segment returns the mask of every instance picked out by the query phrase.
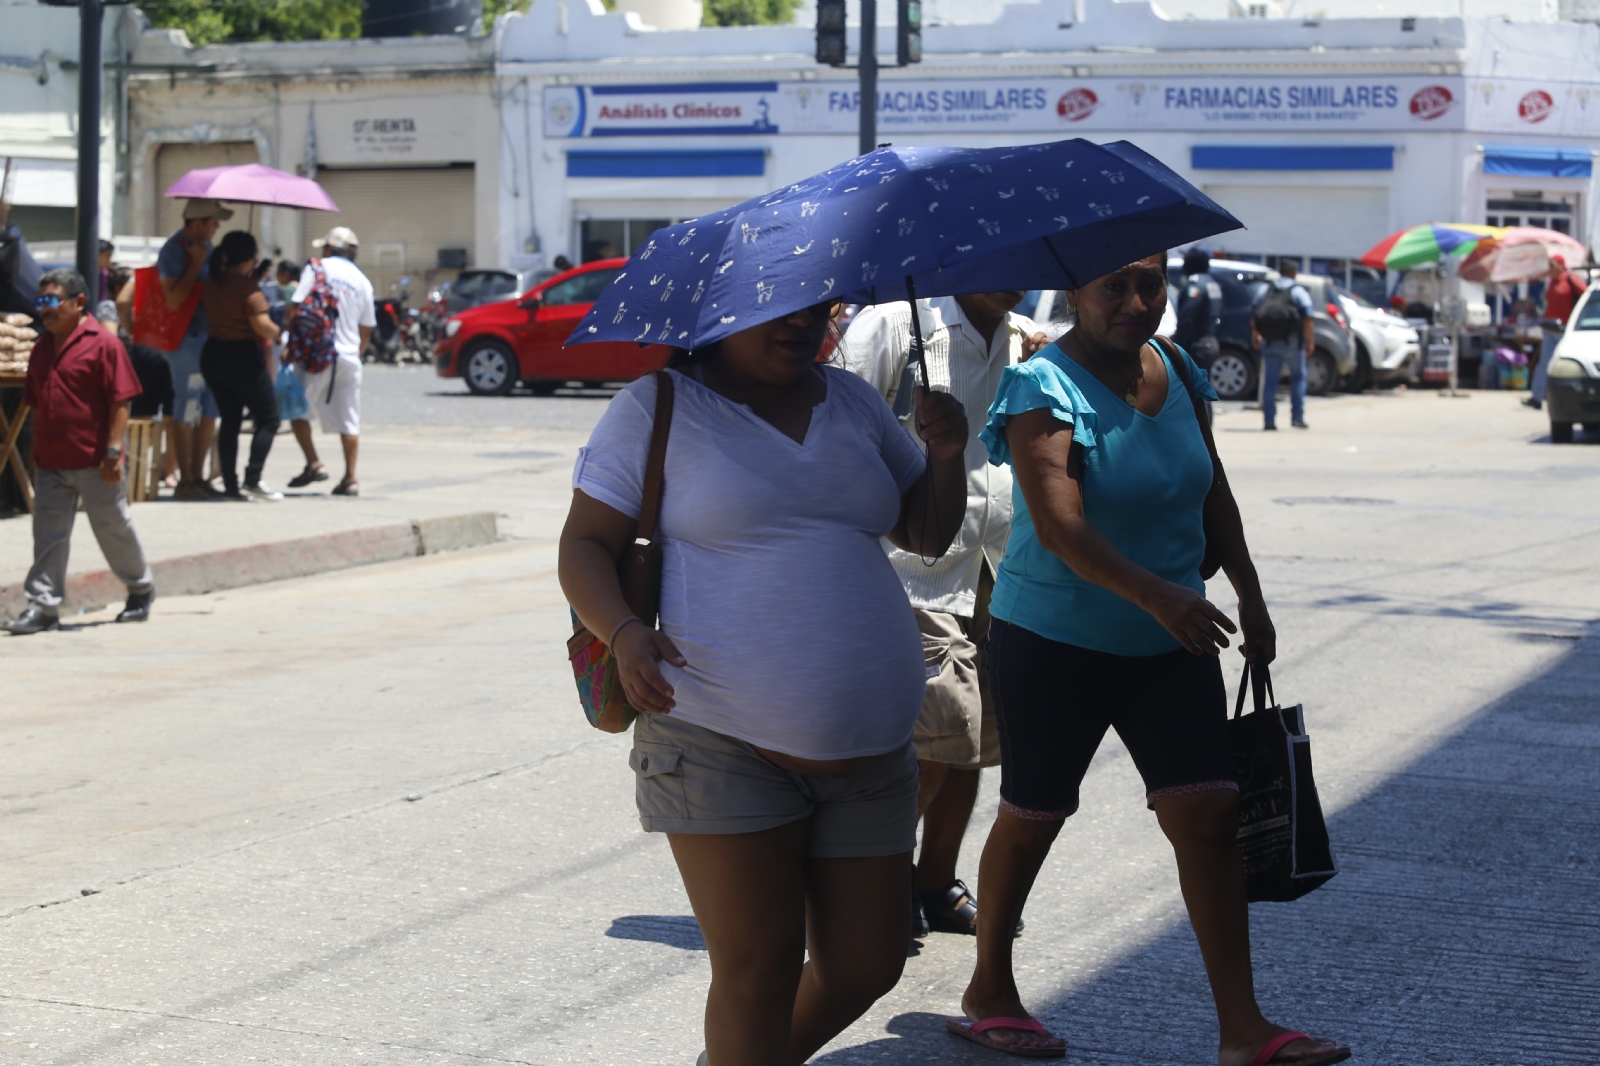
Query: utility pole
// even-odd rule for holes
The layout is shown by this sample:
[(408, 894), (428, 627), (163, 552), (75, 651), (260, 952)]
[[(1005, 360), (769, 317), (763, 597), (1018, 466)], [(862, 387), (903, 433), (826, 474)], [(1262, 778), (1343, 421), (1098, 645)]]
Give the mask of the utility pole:
[(79, 123), (77, 181), (76, 266), (89, 288), (89, 302), (91, 314), (99, 297), (98, 290), (101, 122), (102, 100), (102, 37), (103, 9), (102, 0), (78, 0), (80, 15)]
[(877, 144), (876, 123), (876, 96), (878, 65), (876, 51), (876, 0), (860, 0), (860, 40), (858, 66), (860, 103), (859, 112), (859, 155), (865, 155), (875, 150)]
[(126, 4), (130, 0), (39, 0), (47, 6), (78, 8), (80, 15), (79, 80), (79, 115), (77, 175), (76, 268), (90, 287), (89, 310), (93, 311), (98, 283), (101, 133), (103, 65), (102, 46), (104, 9), (109, 4)]

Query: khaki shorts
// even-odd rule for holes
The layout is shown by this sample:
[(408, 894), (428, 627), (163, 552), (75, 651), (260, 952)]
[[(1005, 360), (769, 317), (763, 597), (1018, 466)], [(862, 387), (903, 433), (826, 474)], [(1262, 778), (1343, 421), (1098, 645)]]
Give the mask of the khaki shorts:
[(745, 742), (666, 715), (643, 714), (635, 722), (629, 763), (636, 776), (636, 801), (645, 832), (729, 834), (765, 831), (804, 818), (811, 819), (807, 855), (812, 858), (862, 858), (909, 853), (914, 849), (917, 818), (918, 764), (911, 743), (853, 773), (836, 776), (802, 776), (780, 769)]
[(984, 566), (978, 587), (974, 616), (970, 619), (947, 613), (915, 610), (929, 675), (921, 712), (912, 738), (920, 760), (975, 768), (999, 765), (1001, 758), (998, 729), (992, 703), (988, 665), (989, 603), (994, 583), (988, 567)]

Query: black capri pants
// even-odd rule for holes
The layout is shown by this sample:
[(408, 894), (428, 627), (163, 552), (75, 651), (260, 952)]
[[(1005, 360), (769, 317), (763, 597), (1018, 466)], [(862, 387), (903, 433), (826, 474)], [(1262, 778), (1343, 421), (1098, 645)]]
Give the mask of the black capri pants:
[(992, 621), (989, 642), (989, 669), (1002, 753), (1001, 806), (1016, 816), (1037, 820), (1063, 820), (1078, 809), (1080, 785), (1107, 729), (1113, 727), (1127, 748), (1143, 780), (1149, 805), (1178, 794), (1239, 788), (1227, 726), (1226, 691), (1218, 657), (1179, 650), (1155, 656), (1121, 656), (1057, 642), (997, 618)]
[(274, 384), (268, 372), (260, 344), (253, 340), (225, 340), (208, 337), (201, 354), (202, 373), (215, 398), (220, 415), (217, 443), (225, 490), (235, 494), (239, 488), (237, 469), (239, 435), (245, 409), (249, 410), (254, 425), (245, 475), (245, 484), (258, 483), (280, 422)]

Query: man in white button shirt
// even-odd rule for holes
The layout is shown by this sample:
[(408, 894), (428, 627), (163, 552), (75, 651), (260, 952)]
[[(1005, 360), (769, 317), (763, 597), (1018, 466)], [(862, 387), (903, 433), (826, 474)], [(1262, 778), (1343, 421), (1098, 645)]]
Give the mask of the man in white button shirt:
[[(966, 448), (967, 504), (965, 521), (949, 551), (930, 567), (918, 557), (884, 545), (915, 609), (927, 659), (928, 683), (914, 738), (921, 766), (919, 809), (925, 820), (915, 883), (920, 906), (913, 911), (914, 936), (933, 930), (975, 934), (977, 902), (955, 871), (959, 848), (976, 800), (981, 769), (1001, 761), (987, 673), (988, 601), (1010, 529), (1012, 478), (1009, 468), (989, 465), (986, 448), (974, 432)], [(1003, 371), (1049, 343), (1033, 321), (1011, 312), (1025, 295), (1022, 291), (1001, 291), (919, 300), (918, 311), (931, 387), (952, 393), (979, 425), (994, 398)], [(864, 307), (851, 324), (832, 361), (871, 382), (904, 419), (910, 408), (901, 394), (913, 384), (907, 370), (912, 325), (909, 302)]]

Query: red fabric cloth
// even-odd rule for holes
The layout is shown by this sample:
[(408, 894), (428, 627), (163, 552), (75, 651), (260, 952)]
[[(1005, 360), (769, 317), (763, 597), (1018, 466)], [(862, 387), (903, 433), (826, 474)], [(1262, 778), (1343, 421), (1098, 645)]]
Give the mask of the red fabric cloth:
[(69, 336), (58, 354), (54, 335), (45, 330), (31, 351), (23, 399), (34, 411), (34, 458), (38, 467), (50, 469), (86, 469), (100, 466), (107, 448), (111, 406), (141, 395), (142, 388), (122, 343), (88, 316)]
[(1570, 272), (1565, 272), (1554, 281), (1547, 284), (1545, 295), (1545, 317), (1559, 320), (1565, 327), (1579, 297), (1587, 290), (1587, 284)]

